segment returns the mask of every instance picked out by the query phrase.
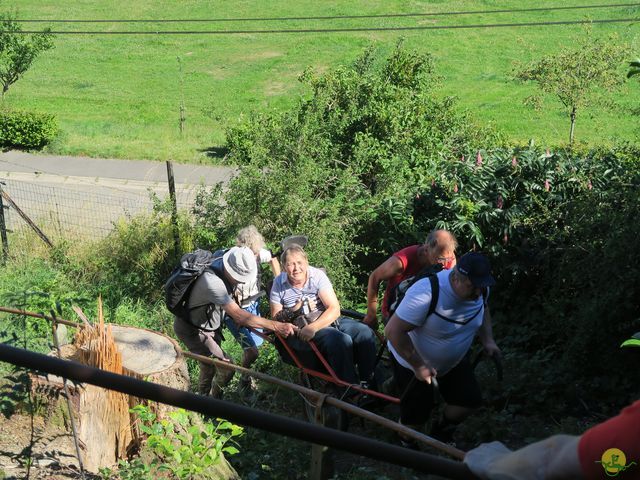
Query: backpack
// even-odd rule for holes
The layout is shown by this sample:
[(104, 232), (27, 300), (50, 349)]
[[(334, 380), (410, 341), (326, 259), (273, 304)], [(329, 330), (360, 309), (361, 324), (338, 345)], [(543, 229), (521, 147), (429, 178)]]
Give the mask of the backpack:
[(164, 286), (165, 294), (165, 303), (169, 311), (178, 317), (184, 320), (189, 320), (189, 312), (188, 303), (189, 295), (196, 279), (208, 268), (212, 269), (212, 262), (217, 258), (215, 254), (207, 250), (197, 249), (199, 250), (185, 254), (181, 258), (180, 263), (174, 268)]
[(391, 297), (388, 304), (389, 318), (393, 315), (400, 304), (409, 288), (419, 280), (428, 277), (430, 281), (432, 296), (426, 318), (434, 313), (439, 299), (439, 283), (436, 274), (440, 272), (444, 267), (439, 263), (428, 266), (423, 269), (415, 275), (406, 278), (396, 285), (391, 293)]

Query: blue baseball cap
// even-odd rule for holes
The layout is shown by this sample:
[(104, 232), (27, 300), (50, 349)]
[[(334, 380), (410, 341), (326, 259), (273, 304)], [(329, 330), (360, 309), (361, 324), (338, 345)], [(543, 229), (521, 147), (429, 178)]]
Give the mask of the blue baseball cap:
[(495, 280), (491, 274), (491, 266), (487, 257), (482, 254), (475, 252), (469, 252), (462, 256), (458, 261), (456, 267), (459, 272), (460, 273), (468, 278), (475, 287), (482, 288), (488, 287), (496, 284)]

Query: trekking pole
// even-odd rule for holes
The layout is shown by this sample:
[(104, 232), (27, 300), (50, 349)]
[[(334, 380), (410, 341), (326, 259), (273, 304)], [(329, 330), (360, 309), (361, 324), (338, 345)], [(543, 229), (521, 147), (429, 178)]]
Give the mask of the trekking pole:
[[(408, 384), (403, 392), (400, 397), (400, 402), (403, 402), (405, 398), (411, 390), (416, 384), (419, 380), (414, 375)], [(433, 376), (431, 379), (433, 386), (437, 389), (439, 389), (439, 385), (437, 379)]]

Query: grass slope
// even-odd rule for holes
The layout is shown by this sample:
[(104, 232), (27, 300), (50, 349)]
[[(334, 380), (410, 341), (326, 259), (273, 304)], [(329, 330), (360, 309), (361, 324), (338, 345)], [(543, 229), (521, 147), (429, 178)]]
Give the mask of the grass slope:
[[(202, 152), (224, 143), (224, 129), (252, 110), (281, 110), (293, 105), (305, 91), (296, 78), (307, 65), (320, 71), (352, 61), (371, 41), (387, 52), (402, 35), (409, 46), (433, 53), (444, 82), (439, 92), (457, 96), (462, 107), (471, 110), (481, 124), (492, 124), (517, 142), (533, 138), (542, 143), (566, 142), (569, 124), (558, 103), (550, 99), (541, 112), (522, 106), (522, 100), (536, 91), (534, 86), (517, 84), (509, 78), (514, 61), (534, 59), (571, 44), (582, 31), (581, 26), (537, 26), (516, 28), (424, 30), (331, 33), (207, 35), (58, 35), (55, 48), (38, 59), (32, 69), (10, 89), (5, 100), (10, 106), (57, 114), (64, 134), (49, 148), (53, 153), (125, 158), (166, 159), (188, 162), (210, 162)], [(22, 19), (192, 19), (348, 15), (493, 10), (498, 9), (585, 5), (586, 0), (544, 1), (504, 0), (412, 1), (406, 0), (370, 1), (300, 0), (293, 2), (267, 0), (213, 1), (85, 0), (74, 2), (43, 2), (39, 0), (11, 0), (3, 2), (3, 11), (13, 11)], [(232, 30), (462, 25), (626, 18), (640, 18), (640, 7), (626, 7), (551, 11), (438, 16), (325, 20), (200, 23), (136, 23), (50, 24), (53, 30), (147, 31), (166, 30)], [(592, 143), (608, 142), (614, 138), (635, 139), (638, 135), (638, 118), (630, 114), (639, 97), (640, 83), (633, 80), (617, 97), (620, 106), (614, 110), (596, 109), (582, 112), (577, 121), (576, 140)], [(640, 52), (640, 23), (594, 24), (593, 32), (601, 36), (616, 33)], [(181, 136), (179, 130), (179, 105), (182, 97), (186, 106), (186, 132)], [(24, 29), (42, 29), (47, 23), (25, 23)]]

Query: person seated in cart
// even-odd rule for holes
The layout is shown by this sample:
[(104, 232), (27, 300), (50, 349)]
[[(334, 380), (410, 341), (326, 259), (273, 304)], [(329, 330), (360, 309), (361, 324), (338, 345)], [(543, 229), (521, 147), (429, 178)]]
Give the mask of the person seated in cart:
[(298, 335), (289, 337), (285, 341), (307, 368), (319, 368), (318, 359), (308, 343), (312, 340), (340, 379), (352, 384), (359, 384), (372, 381), (376, 354), (375, 335), (369, 327), (353, 319), (340, 316), (340, 305), (329, 279), (324, 271), (309, 265), (307, 254), (301, 246), (295, 244), (290, 246), (282, 253), (281, 261), (284, 271), (275, 278), (270, 295), (270, 306), (272, 318), (279, 321), (295, 322), (299, 328)]

